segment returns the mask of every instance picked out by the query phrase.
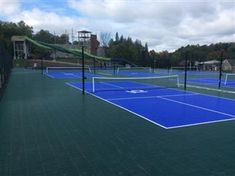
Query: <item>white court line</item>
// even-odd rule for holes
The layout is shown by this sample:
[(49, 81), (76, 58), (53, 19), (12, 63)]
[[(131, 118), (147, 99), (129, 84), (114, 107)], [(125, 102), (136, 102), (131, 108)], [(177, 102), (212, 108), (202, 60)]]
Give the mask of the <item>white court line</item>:
[(97, 71), (99, 75), (112, 76), (114, 74), (108, 73), (101, 73), (98, 71)]
[[(234, 89), (235, 88), (235, 84), (231, 84), (233, 85), (227, 85), (223, 87), (230, 88)], [(232, 92), (235, 94), (235, 91)]]
[[(156, 96), (140, 97), (134, 97), (124, 98), (120, 98), (106, 99), (112, 101), (119, 100), (123, 100), (140, 99), (156, 98), (160, 98), (163, 99), (177, 103), (183, 104), (189, 106), (193, 106), (191, 107), (202, 109), (208, 111), (210, 111), (216, 113), (221, 114), (232, 117), (235, 117), (235, 115), (233, 115), (225, 113), (219, 111), (211, 110), (213, 109), (204, 108), (200, 106), (193, 105), (191, 104), (185, 103), (178, 101), (165, 98), (166, 97), (184, 96), (200, 95), (200, 93), (194, 93), (190, 94), (180, 94), (170, 95)], [(105, 84), (120, 88), (121, 88), (125, 89), (122, 87), (118, 86), (108, 83), (103, 83)]]
[[(147, 87), (138, 87), (140, 88), (132, 87), (123, 87), (110, 83), (105, 82), (101, 82), (99, 83), (103, 84), (114, 87), (118, 88), (122, 90), (126, 90), (129, 89), (127, 90), (136, 89), (141, 89), (141, 88), (145, 89)], [(159, 87), (157, 86), (151, 86), (154, 87)], [(103, 90), (102, 88), (101, 90)]]
[(232, 117), (232, 119), (227, 119), (217, 120), (206, 122), (197, 123), (184, 125), (177, 126), (171, 127), (167, 127), (167, 129), (170, 129), (183, 127), (194, 126), (198, 125), (214, 123), (219, 122), (234, 120), (235, 119), (235, 115), (230, 114), (218, 111), (211, 109), (205, 108), (203, 107), (190, 104), (178, 101), (169, 99), (165, 97), (186, 96), (199, 95), (201, 94), (178, 94), (174, 95), (158, 96), (141, 97), (122, 98), (110, 99), (107, 100), (113, 101), (118, 100), (122, 100), (139, 99), (154, 98), (158, 98), (163, 99), (168, 101), (172, 101), (172, 102), (185, 105), (204, 110), (219, 114), (221, 114), (227, 116)]
[(126, 89), (124, 87), (118, 86), (114, 84), (105, 82), (100, 82), (100, 83), (114, 87), (122, 89)]
[(197, 126), (207, 124), (217, 123), (222, 122), (231, 121), (235, 120), (235, 118), (229, 118), (231, 119), (227, 119), (217, 120), (204, 122), (196, 123), (184, 125), (180, 125), (171, 127), (167, 127), (167, 129), (173, 129), (186, 127)]
[(189, 81), (187, 82), (196, 84), (209, 85), (218, 85), (218, 83), (213, 83), (199, 82), (193, 81)]
[[(235, 115), (233, 115), (217, 111), (212, 110), (210, 111), (214, 111), (216, 113), (222, 113), (224, 115), (229, 116), (234, 118), (211, 121), (196, 123), (184, 125), (175, 126), (171, 127), (166, 127), (147, 118), (130, 110), (114, 103), (109, 101), (109, 100), (104, 99), (90, 92), (84, 91), (88, 94), (106, 102), (111, 104), (124, 110), (133, 114), (150, 122), (165, 129), (173, 129), (185, 127), (196, 126), (206, 124), (210, 124), (219, 122), (223, 122), (228, 121), (235, 120)], [(67, 82), (66, 84), (76, 89), (81, 91), (82, 89), (73, 85), (73, 84)], [(164, 99), (168, 101), (176, 101), (170, 99), (158, 96), (159, 97), (155, 96), (158, 98)], [(228, 98), (226, 98), (210, 95), (208, 95), (210, 97), (215, 97), (223, 99), (227, 99)], [(199, 109), (209, 110), (209, 111), (211, 110), (206, 108), (200, 107), (198, 106)], [(203, 95), (208, 96), (205, 94), (198, 93), (196, 93), (199, 95)], [(188, 105), (195, 107), (196, 107), (195, 105), (187, 104)], [(178, 102), (177, 103), (185, 104), (186, 103)], [(170, 88), (168, 89), (177, 90), (177, 91), (179, 90)], [(234, 100), (232, 99), (228, 99), (229, 100)], [(193, 93), (192, 95), (195, 93), (193, 92), (191, 93)], [(190, 92), (192, 91), (187, 91)]]
[[(222, 99), (233, 101), (235, 102), (235, 99), (225, 97), (213, 95), (202, 93), (196, 92), (200, 95), (201, 95), (209, 97), (221, 98)], [(195, 88), (208, 90), (222, 92), (218, 90), (220, 89), (218, 89), (209, 88), (197, 86), (187, 85), (187, 87), (193, 87)], [(195, 92), (188, 90), (184, 90), (172, 88), (165, 88), (167, 89), (179, 91), (184, 92), (188, 92), (195, 93)], [(181, 86), (183, 86), (183, 84), (178, 84)], [(232, 93), (235, 93), (233, 90)], [(231, 93), (229, 92), (224, 92), (227, 93)]]
[[(199, 89), (203, 89), (213, 91), (225, 93), (228, 93), (235, 94), (235, 91), (226, 90), (213, 88), (205, 87), (194, 85), (187, 85), (187, 87), (195, 88)], [(220, 98), (227, 99), (235, 101), (234, 99), (227, 98), (223, 97), (221, 97), (213, 95), (209, 95), (201, 93), (200, 94), (208, 96), (219, 97)], [(183, 86), (183, 84), (180, 84), (180, 86)], [(188, 90), (187, 90), (189, 92), (193, 92)]]
[[(187, 85), (187, 87), (193, 87), (195, 88), (208, 90), (221, 92), (226, 93), (235, 93), (234, 91), (220, 90), (221, 89), (208, 88), (199, 86)], [(199, 93), (197, 92), (198, 95), (201, 95), (209, 97), (214, 97), (223, 99), (233, 101), (235, 101), (235, 99), (228, 98), (224, 97), (216, 96), (217, 95), (212, 95), (201, 93)], [(195, 93), (195, 92), (187, 90), (186, 91), (174, 88), (170, 88), (164, 87), (165, 89), (174, 90), (180, 92), (186, 92)], [(125, 89), (125, 88), (118, 86), (115, 85), (110, 83), (102, 82), (102, 83), (106, 84), (110, 84), (112, 86), (116, 86), (118, 88)], [(183, 86), (183, 84), (178, 84), (181, 86)], [(157, 85), (156, 87), (158, 87)]]
[(192, 107), (208, 111), (215, 113), (224, 115), (235, 118), (235, 115), (230, 114), (221, 112), (219, 111), (214, 110), (207, 108), (206, 108), (199, 106), (187, 103), (182, 102), (180, 101), (174, 100), (167, 98), (159, 96), (158, 98), (173, 102), (180, 104), (181, 104)]
[[(191, 87), (195, 88), (208, 90), (220, 92), (225, 93), (230, 93), (234, 94), (235, 92), (235, 91), (224, 90), (220, 89), (210, 88), (198, 86), (191, 85), (187, 85), (187, 87)], [(204, 96), (213, 97), (219, 98), (227, 100), (235, 101), (235, 99), (228, 98), (214, 95), (211, 95), (203, 93), (196, 93)], [(165, 89), (175, 90), (181, 92), (188, 92), (195, 93), (195, 92), (187, 90), (186, 91), (174, 88), (169, 88), (165, 87)], [(126, 89), (124, 88), (119, 86), (115, 86), (117, 87), (122, 89)], [(116, 85), (111, 84), (109, 85), (114, 86)], [(178, 84), (181, 86), (183, 86), (183, 84)], [(108, 84), (107, 82), (106, 84)]]
[[(147, 86), (150, 84), (139, 84), (144, 87), (135, 88), (137, 87), (123, 87), (110, 83), (104, 82), (100, 82), (100, 83), (108, 85), (114, 87), (118, 88), (122, 90), (130, 89), (128, 90), (135, 89), (141, 89), (141, 88), (145, 89), (146, 87), (143, 86)], [(159, 86), (151, 85), (151, 87), (162, 88)], [(129, 79), (130, 78), (126, 79), (129, 80)], [(173, 76), (175, 76), (174, 74)], [(142, 78), (144, 78), (143, 76)], [(148, 78), (150, 78), (149, 76)]]
[(184, 96), (188, 96), (199, 95), (195, 93), (196, 94), (177, 94), (171, 95), (157, 96), (148, 96), (136, 97), (132, 97), (120, 98), (116, 98), (106, 99), (111, 101), (115, 101), (118, 100), (116, 101), (121, 100), (128, 100), (143, 99), (149, 99), (154, 98), (165, 97), (169, 97)]
[(177, 94), (169, 95), (157, 96), (160, 97), (172, 97), (183, 96), (187, 96), (200, 95), (199, 93), (189, 93), (191, 94), (187, 93), (189, 94), (185, 93), (183, 94)]
[[(85, 91), (86, 93), (97, 98), (113, 105), (122, 109), (135, 115), (148, 121), (165, 129), (168, 129), (168, 127), (166, 127), (149, 119), (145, 117), (130, 110), (114, 103), (102, 98), (98, 96), (96, 96), (96, 95), (89, 92)], [(79, 88), (67, 82), (66, 84), (76, 89), (81, 91), (82, 89)]]
[(47, 74), (45, 74), (49, 77), (55, 79), (55, 77), (51, 75)]
[(116, 101), (121, 100), (128, 100), (141, 99), (146, 99), (157, 98), (157, 96), (144, 96), (142, 97), (134, 97), (120, 98), (114, 98), (112, 99), (113, 98), (109, 99), (106, 100), (113, 101), (114, 101), (118, 100)]
[(72, 78), (77, 78), (76, 74), (72, 73), (63, 72), (61, 73), (65, 76), (72, 76)]

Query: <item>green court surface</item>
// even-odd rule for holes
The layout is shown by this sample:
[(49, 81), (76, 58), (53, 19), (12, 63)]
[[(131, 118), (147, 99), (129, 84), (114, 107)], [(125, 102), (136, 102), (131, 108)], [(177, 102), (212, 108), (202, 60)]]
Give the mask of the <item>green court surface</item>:
[[(190, 127), (166, 130), (130, 113), (96, 98), (90, 95), (83, 96), (81, 92), (65, 84), (67, 80), (59, 79), (52, 79), (41, 74), (40, 71), (36, 71), (21, 69), (14, 69), (11, 76), (8, 86), (0, 103), (0, 176), (133, 176), (227, 176), (231, 176), (235, 175), (235, 121), (230, 121)], [(228, 94), (223, 96), (235, 98)], [(212, 90), (207, 93), (213, 94)]]

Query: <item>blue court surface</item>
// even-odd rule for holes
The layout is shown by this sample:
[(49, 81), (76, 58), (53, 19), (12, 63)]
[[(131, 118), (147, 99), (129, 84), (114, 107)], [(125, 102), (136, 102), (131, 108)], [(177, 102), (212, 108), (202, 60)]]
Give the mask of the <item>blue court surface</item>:
[[(147, 85), (136, 83), (138, 82), (124, 81), (121, 82), (100, 82), (96, 84), (97, 91), (92, 92), (92, 85), (89, 81), (85, 84), (87, 93), (125, 110), (138, 116), (153, 123), (166, 129), (176, 128), (211, 123), (231, 120), (235, 120), (235, 100), (220, 97), (185, 91), (179, 89), (156, 87), (149, 90)], [(82, 85), (78, 82), (69, 82), (68, 85), (80, 90)]]

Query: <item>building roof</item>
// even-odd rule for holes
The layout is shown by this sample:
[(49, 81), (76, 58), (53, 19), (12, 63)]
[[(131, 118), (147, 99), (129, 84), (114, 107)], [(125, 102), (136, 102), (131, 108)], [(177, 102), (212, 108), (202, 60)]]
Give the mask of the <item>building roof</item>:
[(12, 36), (11, 39), (11, 41), (25, 41), (26, 40), (26, 36)]
[(92, 33), (90, 31), (84, 30), (80, 30), (82, 31), (78, 31), (78, 33)]
[(217, 60), (210, 60), (208, 61), (200, 62), (200, 64), (209, 64), (207, 65), (213, 64), (217, 64), (221, 62)]
[(228, 62), (233, 66), (235, 66), (235, 59), (227, 59)]

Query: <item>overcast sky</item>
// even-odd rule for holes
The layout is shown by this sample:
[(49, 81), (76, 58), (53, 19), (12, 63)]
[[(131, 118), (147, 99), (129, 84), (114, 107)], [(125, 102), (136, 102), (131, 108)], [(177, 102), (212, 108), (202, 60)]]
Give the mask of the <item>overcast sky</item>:
[(114, 36), (115, 32), (118, 32), (126, 37), (130, 36), (134, 39), (138, 39), (148, 43), (150, 49), (154, 49), (157, 51), (167, 50), (172, 51), (182, 46), (190, 44), (207, 44), (221, 42), (235, 42), (235, 0), (171, 0), (0, 0), (0, 20), (17, 22), (21, 20), (25, 21), (28, 25), (33, 26), (35, 32), (41, 29), (46, 29), (53, 33), (60, 34), (66, 30), (71, 36), (71, 29), (73, 28), (74, 32), (78, 30), (85, 29), (89, 30), (98, 35), (102, 32), (109, 32)]

